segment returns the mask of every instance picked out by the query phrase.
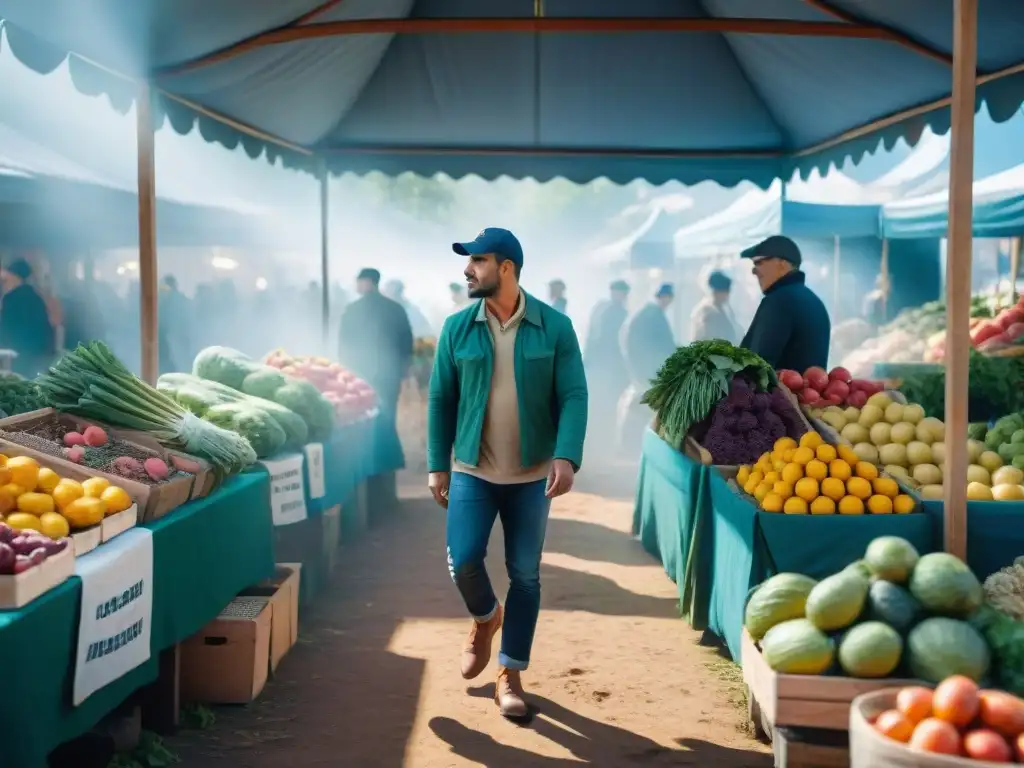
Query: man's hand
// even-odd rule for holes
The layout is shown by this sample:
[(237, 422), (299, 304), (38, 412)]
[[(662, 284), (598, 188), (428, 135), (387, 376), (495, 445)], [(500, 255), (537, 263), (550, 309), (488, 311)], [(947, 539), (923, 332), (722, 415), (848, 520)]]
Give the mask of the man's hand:
[(545, 493), (547, 498), (552, 499), (565, 494), (571, 490), (573, 486), (575, 473), (571, 463), (564, 459), (554, 459), (549, 473)]
[(450, 481), (450, 472), (431, 472), (428, 476), (428, 486), (436, 502), (444, 509), (448, 509), (448, 501)]

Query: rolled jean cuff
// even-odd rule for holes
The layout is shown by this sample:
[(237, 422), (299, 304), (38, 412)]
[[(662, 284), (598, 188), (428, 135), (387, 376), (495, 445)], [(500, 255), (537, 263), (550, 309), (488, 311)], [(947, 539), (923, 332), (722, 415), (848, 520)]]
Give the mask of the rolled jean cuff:
[(495, 600), (494, 606), (486, 615), (482, 616), (473, 616), (474, 620), (479, 623), (484, 623), (488, 622), (493, 619), (496, 614), (498, 610), (498, 602), (499, 601)]
[(500, 666), (513, 670), (520, 671), (528, 670), (529, 662), (520, 661), (513, 659), (502, 652), (500, 652), (498, 657)]

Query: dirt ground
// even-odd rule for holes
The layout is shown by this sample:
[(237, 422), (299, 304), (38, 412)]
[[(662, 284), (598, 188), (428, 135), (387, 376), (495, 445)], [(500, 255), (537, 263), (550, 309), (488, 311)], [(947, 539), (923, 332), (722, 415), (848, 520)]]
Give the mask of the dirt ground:
[[(580, 475), (579, 488), (553, 505), (542, 569), (543, 603), (531, 667), (523, 677), (536, 717), (525, 727), (502, 720), (492, 702), (495, 661), (479, 679), (467, 684), (459, 675), (459, 652), (469, 625), (446, 567), (443, 512), (427, 497), (422, 476), (402, 478), (402, 509), (379, 527), (345, 549), (330, 590), (304, 618), (299, 641), (255, 704), (242, 708), (217, 708), (215, 724), (203, 731), (186, 731), (167, 742), (186, 768), (212, 768), (224, 764), (250, 768), (332, 766), (375, 768), (521, 767), (670, 765), (763, 768), (773, 765), (767, 749), (744, 734), (742, 692), (734, 666), (698, 643), (698, 636), (679, 618), (676, 590), (661, 568), (628, 535), (632, 510), (631, 482), (613, 482), (629, 470), (592, 471)], [(487, 560), (499, 595), (506, 589), (499, 525)]]

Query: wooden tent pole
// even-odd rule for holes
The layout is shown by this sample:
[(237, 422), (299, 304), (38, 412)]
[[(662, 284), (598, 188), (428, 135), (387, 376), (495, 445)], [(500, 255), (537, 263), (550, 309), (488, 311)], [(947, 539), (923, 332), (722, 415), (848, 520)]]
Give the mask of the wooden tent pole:
[(330, 305), (329, 244), (330, 219), (329, 212), (329, 174), (325, 160), (321, 158), (319, 166), (319, 191), (321, 251), (322, 317), (322, 329), (323, 354), (328, 355), (327, 347), (329, 338)]
[(141, 336), (141, 362), (143, 379), (151, 384), (155, 384), (159, 371), (157, 248), (156, 239), (156, 210), (153, 114), (149, 84), (144, 82), (140, 85), (136, 103), (137, 155), (137, 188), (139, 219), (139, 264)]
[(881, 256), (880, 273), (883, 279), (882, 286), (882, 322), (888, 322), (889, 296), (891, 287), (889, 273), (889, 242), (887, 238), (883, 238), (881, 246)]
[(833, 272), (833, 315), (832, 322), (835, 323), (839, 322), (841, 318), (840, 304), (841, 286), (840, 274), (841, 266), (841, 239), (838, 235), (834, 235)]
[(1010, 244), (1010, 288), (1011, 304), (1015, 304), (1018, 300), (1017, 287), (1017, 281), (1020, 269), (1020, 264), (1022, 240), (1020, 236), (1011, 239)]
[(947, 326), (945, 400), (945, 438), (946, 452), (944, 502), (944, 537), (946, 551), (966, 560), (967, 521), (966, 495), (968, 396), (968, 369), (971, 346), (969, 332), (971, 294), (974, 122), (977, 49), (977, 0), (954, 0), (954, 51), (949, 170), (948, 247), (946, 269)]

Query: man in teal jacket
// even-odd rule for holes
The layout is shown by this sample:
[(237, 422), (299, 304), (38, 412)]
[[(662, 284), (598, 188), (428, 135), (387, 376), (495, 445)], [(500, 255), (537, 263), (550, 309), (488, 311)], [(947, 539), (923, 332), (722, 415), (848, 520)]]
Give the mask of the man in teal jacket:
[[(462, 677), (472, 680), (484, 671), (490, 661), (492, 640), (503, 625), (495, 699), (504, 717), (520, 718), (528, 715), (520, 674), (527, 668), (540, 607), (540, 562), (551, 499), (568, 492), (581, 465), (587, 417), (587, 385), (578, 340), (569, 318), (522, 290), (518, 285), (524, 257), (520, 243), (509, 230), (487, 227), (473, 241), (453, 244), (453, 251), (470, 259), (464, 271), (472, 303), (446, 319), (439, 338), (429, 390), (427, 456), (430, 489), (437, 503), (447, 509), (446, 539), (449, 571), (474, 621), (462, 655)], [(502, 520), (510, 585), (504, 609), (496, 598), (484, 565), (487, 545), (496, 516)]]

